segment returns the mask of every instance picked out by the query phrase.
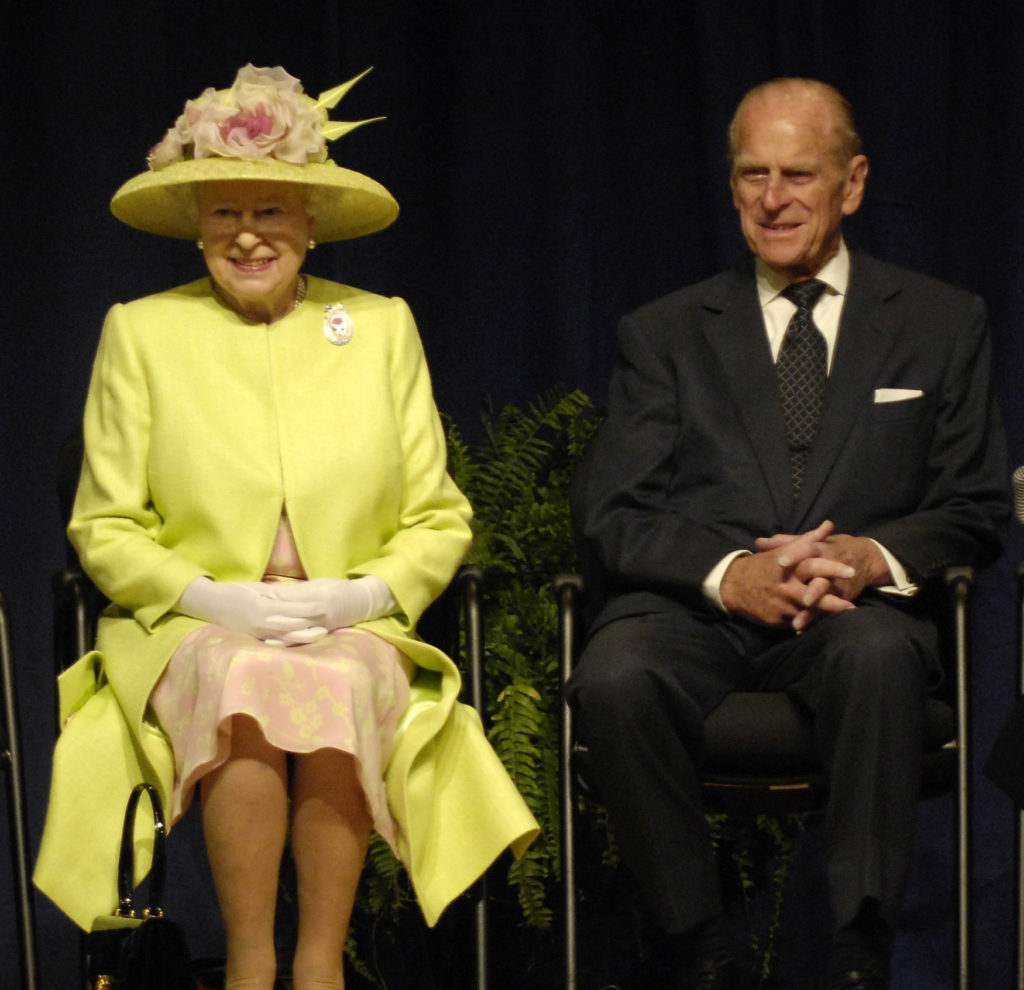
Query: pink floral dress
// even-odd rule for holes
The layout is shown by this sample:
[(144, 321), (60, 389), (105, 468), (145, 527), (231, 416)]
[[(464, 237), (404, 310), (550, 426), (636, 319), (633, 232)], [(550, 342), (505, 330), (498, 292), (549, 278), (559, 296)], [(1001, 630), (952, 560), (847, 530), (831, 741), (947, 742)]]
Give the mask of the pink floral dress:
[[(171, 813), (174, 822), (187, 810), (197, 781), (228, 760), (233, 715), (245, 714), (256, 720), (269, 743), (286, 752), (309, 753), (328, 746), (353, 755), (375, 828), (394, 849), (396, 827), (387, 805), (383, 777), (390, 756), (397, 722), (407, 704), (413, 663), (391, 644), (359, 628), (335, 630), (317, 642), (301, 646), (273, 646), (243, 633), (207, 624), (191, 632), (177, 647), (150, 698), (153, 710), (170, 739), (175, 759), (175, 781)], [(304, 579), (306, 575), (299, 560), (286, 515), (284, 513), (263, 581)]]

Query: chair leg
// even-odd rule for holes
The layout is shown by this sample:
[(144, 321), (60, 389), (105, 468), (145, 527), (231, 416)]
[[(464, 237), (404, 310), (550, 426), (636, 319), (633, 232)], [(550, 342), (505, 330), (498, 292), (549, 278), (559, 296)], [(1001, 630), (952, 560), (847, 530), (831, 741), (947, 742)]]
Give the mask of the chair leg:
[(1016, 815), (1017, 827), (1016, 862), (1016, 886), (1017, 890), (1016, 905), (1016, 990), (1024, 990), (1024, 811), (1018, 811)]
[(967, 671), (968, 634), (968, 598), (973, 582), (973, 571), (969, 568), (951, 568), (947, 573), (947, 582), (953, 594), (954, 616), (954, 639), (956, 667), (957, 765), (956, 823), (956, 862), (957, 990), (970, 990), (971, 944), (970, 873), (970, 739), (968, 715), (969, 707)]
[(11, 844), (14, 863), (13, 875), (15, 886), (19, 934), (19, 949), (23, 987), (27, 990), (36, 990), (38, 983), (34, 904), (29, 873), (30, 853), (19, 730), (15, 699), (13, 659), (11, 645), (9, 614), (4, 599), (0, 596), (0, 679), (3, 685), (3, 724), (6, 728), (6, 741), (3, 759), (7, 765), (7, 793)]
[(487, 881), (485, 876), (478, 881), (477, 888), (477, 898), (474, 911), (475, 944), (476, 964), (476, 984), (477, 990), (487, 990), (488, 982), (487, 933)]
[(560, 812), (561, 824), (561, 865), (563, 892), (563, 923), (565, 990), (578, 990), (578, 958), (575, 853), (576, 789), (571, 757), (572, 753), (572, 712), (564, 697), (565, 686), (571, 672), (576, 638), (575, 620), (581, 585), (578, 576), (568, 575), (555, 578), (555, 592), (558, 609), (560, 674), (563, 693), (559, 740)]
[[(1017, 829), (1017, 839), (1015, 859), (1017, 896), (1016, 911), (1016, 990), (1024, 990), (1024, 811), (1018, 811), (1016, 815)], [(1017, 571), (1018, 591), (1017, 640), (1019, 664), (1018, 679), (1018, 694), (1024, 697), (1024, 563), (1020, 563)]]
[[(482, 722), (486, 723), (486, 705), (483, 669), (483, 642), (481, 592), (483, 570), (474, 565), (467, 565), (461, 568), (458, 576), (464, 613), (466, 665), (469, 673), (471, 702)], [(487, 878), (485, 873), (474, 887), (475, 979), (476, 990), (488, 990), (488, 923)]]
[[(565, 990), (578, 990), (578, 959), (575, 861), (575, 789), (568, 760), (563, 758), (561, 770), (563, 780), (560, 797), (561, 809), (561, 827), (563, 903)], [(563, 713), (564, 723), (572, 719), (566, 704)]]

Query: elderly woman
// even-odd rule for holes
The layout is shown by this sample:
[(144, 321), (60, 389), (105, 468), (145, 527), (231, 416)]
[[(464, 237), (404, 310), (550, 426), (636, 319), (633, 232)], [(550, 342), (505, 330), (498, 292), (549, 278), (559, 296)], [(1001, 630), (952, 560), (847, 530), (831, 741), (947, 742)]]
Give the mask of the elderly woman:
[(100, 340), (84, 416), (85, 455), (69, 533), (87, 573), (112, 602), (100, 620), (96, 646), (60, 679), (63, 730), (55, 755), (50, 805), (36, 873), (38, 886), (83, 928), (113, 909), (117, 838), (127, 794), (139, 779), (154, 783), (178, 819), (199, 784), (204, 831), (227, 940), (226, 987), (271, 988), (277, 971), (272, 935), (279, 863), (287, 832), (298, 875), (299, 935), (292, 971), (295, 990), (343, 986), (342, 947), (371, 828), (378, 830), (404, 861), (428, 923), (507, 846), (520, 853), (536, 833), (535, 823), (488, 745), (472, 712), (456, 702), (460, 679), (451, 660), (415, 636), (416, 618), (449, 582), (470, 540), (468, 504), (446, 473), (444, 444), (420, 341), (405, 303), (301, 273), (313, 243), (360, 236), (383, 228), (397, 216), (397, 204), (382, 185), (327, 160), (325, 143), (356, 127), (326, 115), (356, 79), (313, 100), (285, 70), (249, 67), (228, 91), (205, 90), (149, 155), (149, 170), (119, 188), (110, 207), (119, 220), (153, 233), (197, 240), (210, 275), (192, 283), (111, 309)]

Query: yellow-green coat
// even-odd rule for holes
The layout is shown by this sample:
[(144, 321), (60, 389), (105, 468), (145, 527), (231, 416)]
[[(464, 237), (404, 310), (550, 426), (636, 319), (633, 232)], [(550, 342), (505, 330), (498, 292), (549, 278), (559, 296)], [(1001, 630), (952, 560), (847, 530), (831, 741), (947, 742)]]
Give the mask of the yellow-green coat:
[[(124, 806), (132, 784), (144, 778), (158, 787), (166, 804), (174, 776), (170, 746), (147, 708), (148, 697), (179, 641), (200, 622), (169, 611), (189, 581), (202, 574), (224, 581), (259, 580), (267, 563), (283, 504), (308, 577), (379, 575), (398, 603), (397, 614), (364, 625), (408, 654), (419, 668), (386, 775), (389, 802), (400, 828), (399, 848), (428, 924), (509, 845), (518, 856), (537, 833), (537, 825), (488, 744), (473, 710), (456, 702), (460, 676), (450, 659), (415, 636), (415, 621), (451, 578), (469, 544), (469, 505), (445, 472), (445, 444), (416, 327), (405, 302), (309, 277), (306, 298), (292, 314), (270, 325), (248, 322), (220, 303), (206, 279), (110, 309), (100, 341), (85, 411), (85, 459), (69, 533), (87, 572), (113, 603), (101, 619), (95, 648), (59, 679), (63, 730), (55, 753), (50, 803), (35, 875), (36, 884), (84, 929), (115, 906), (115, 862)], [(325, 306), (342, 303), (354, 330), (348, 343), (334, 344), (324, 334)], [(137, 858), (149, 863), (141, 828)]]

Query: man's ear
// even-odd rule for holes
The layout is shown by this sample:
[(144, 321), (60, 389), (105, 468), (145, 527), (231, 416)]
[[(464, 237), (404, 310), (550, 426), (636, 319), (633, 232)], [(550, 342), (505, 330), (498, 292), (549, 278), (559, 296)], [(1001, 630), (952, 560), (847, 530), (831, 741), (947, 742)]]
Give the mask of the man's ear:
[(868, 161), (865, 155), (855, 155), (849, 163), (847, 177), (844, 183), (844, 189), (842, 211), (844, 215), (853, 214), (860, 206), (863, 199), (868, 171)]

